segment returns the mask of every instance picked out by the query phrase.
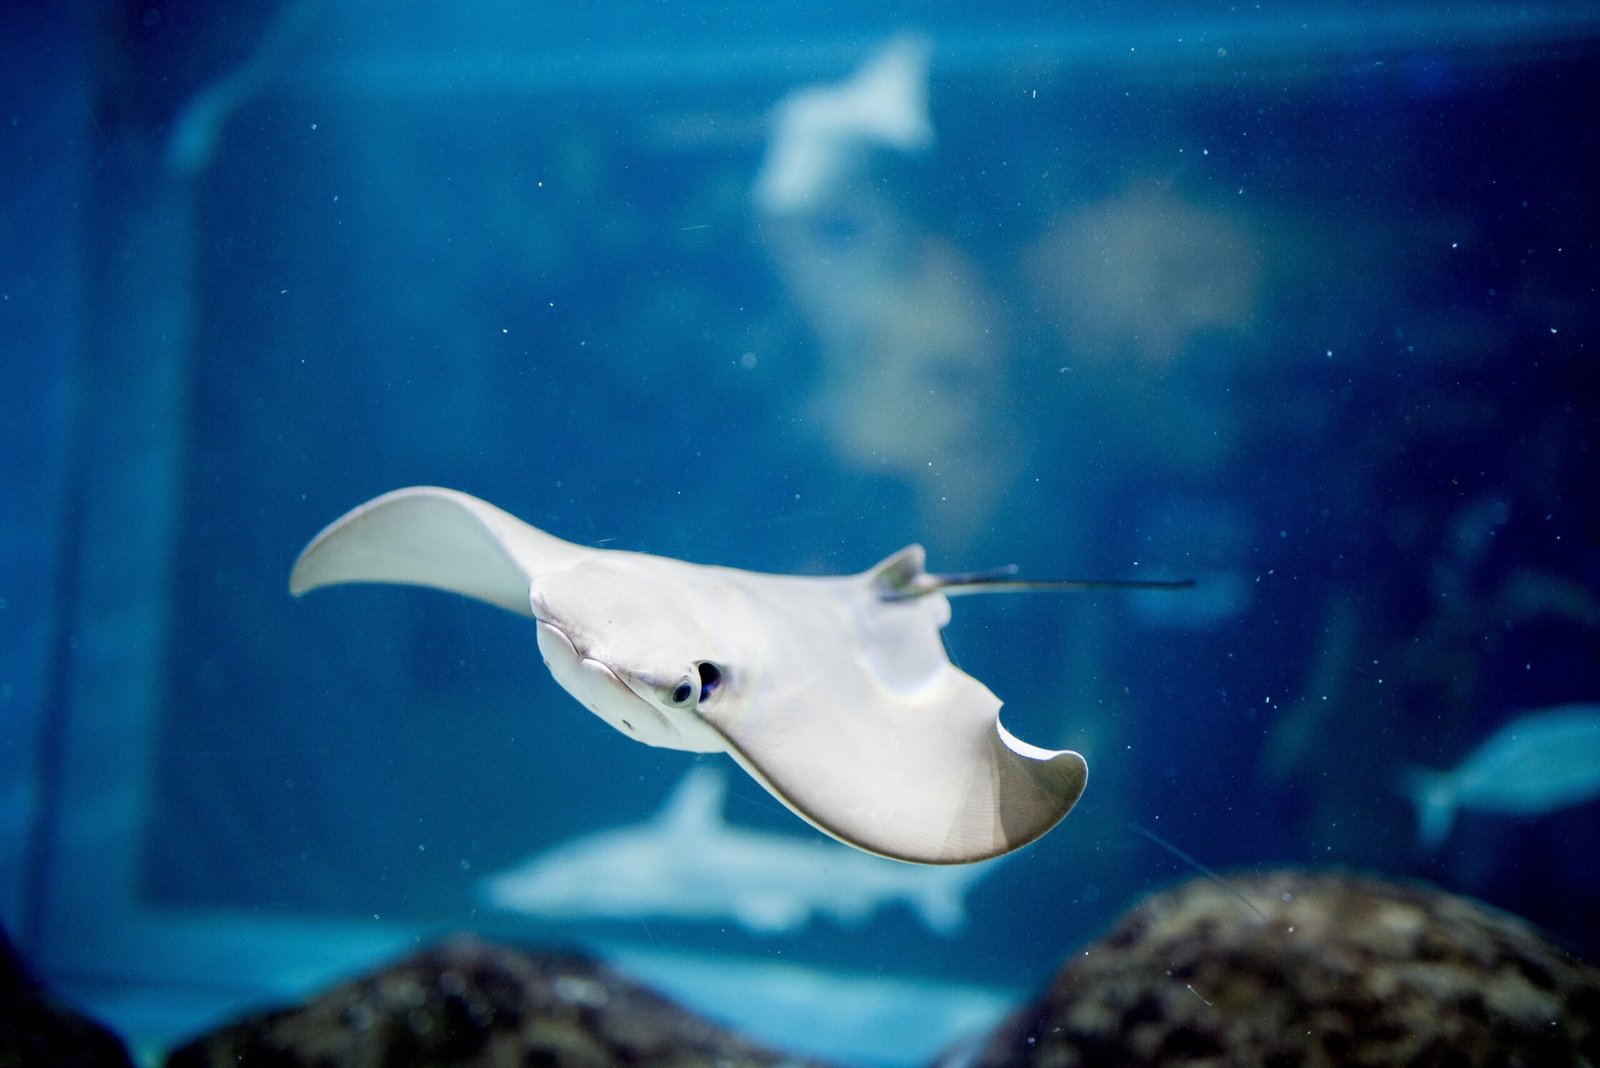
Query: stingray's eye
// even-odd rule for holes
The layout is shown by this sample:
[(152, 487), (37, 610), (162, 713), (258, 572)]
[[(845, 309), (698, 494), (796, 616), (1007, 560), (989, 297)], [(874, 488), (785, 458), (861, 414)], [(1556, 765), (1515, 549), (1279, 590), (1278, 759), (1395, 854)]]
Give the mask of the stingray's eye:
[(691, 703), (696, 694), (696, 689), (693, 681), (689, 676), (685, 676), (676, 685), (671, 692), (669, 698), (669, 704), (681, 707)]
[(700, 682), (699, 698), (700, 702), (704, 702), (718, 689), (722, 682), (722, 674), (720, 669), (716, 664), (709, 662), (701, 662), (698, 666), (698, 671)]

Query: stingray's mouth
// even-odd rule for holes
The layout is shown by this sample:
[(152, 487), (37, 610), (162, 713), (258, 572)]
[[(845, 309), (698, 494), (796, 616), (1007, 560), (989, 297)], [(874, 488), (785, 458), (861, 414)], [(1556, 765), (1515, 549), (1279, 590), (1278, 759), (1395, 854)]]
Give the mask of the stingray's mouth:
[(560, 684), (592, 712), (623, 733), (654, 745), (670, 744), (679, 738), (679, 731), (663, 713), (629, 687), (619, 675), (602, 661), (581, 655), (572, 641), (559, 627), (541, 619), (537, 623), (539, 648), (549, 669)]

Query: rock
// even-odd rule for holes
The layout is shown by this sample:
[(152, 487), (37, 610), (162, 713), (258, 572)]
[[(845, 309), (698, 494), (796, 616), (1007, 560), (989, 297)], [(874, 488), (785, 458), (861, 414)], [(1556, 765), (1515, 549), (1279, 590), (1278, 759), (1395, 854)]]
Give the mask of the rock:
[(1068, 1067), (1156, 1065), (1365, 1066), (1600, 1066), (1600, 972), (1548, 942), (1516, 918), (1437, 890), (1341, 875), (1286, 871), (1218, 880), (1198, 879), (1147, 899), (1063, 969), (1040, 1000), (1005, 1022), (967, 1065)]
[(4, 1068), (132, 1068), (132, 1061), (122, 1041), (102, 1025), (54, 1001), (31, 974), (4, 933), (0, 929), (0, 1065)]
[(599, 963), (581, 956), (527, 952), (462, 937), (330, 991), (304, 1005), (251, 1017), (192, 1041), (169, 1056), (167, 1068), (289, 1068), (378, 1068), (421, 1066), (432, 1068), (610, 1068), (623, 1065), (688, 1066), (800, 1065), (804, 1063), (755, 1046), (738, 1035), (694, 1015)]

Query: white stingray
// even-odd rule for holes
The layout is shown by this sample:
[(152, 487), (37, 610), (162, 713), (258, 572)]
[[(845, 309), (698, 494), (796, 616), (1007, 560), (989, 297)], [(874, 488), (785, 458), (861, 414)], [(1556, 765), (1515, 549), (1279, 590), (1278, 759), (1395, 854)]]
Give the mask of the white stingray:
[(543, 660), (562, 686), (615, 729), (648, 745), (700, 752), (726, 751), (776, 798), (820, 830), (862, 850), (913, 863), (969, 863), (1006, 853), (1039, 838), (1066, 815), (1084, 790), (1087, 763), (1077, 752), (1042, 749), (1016, 739), (998, 721), (1000, 702), (985, 686), (950, 663), (939, 632), (951, 614), (946, 594), (1011, 589), (1072, 589), (1183, 584), (1020, 581), (1003, 572), (944, 576), (925, 573), (922, 546), (909, 546), (866, 572), (851, 576), (807, 577), (756, 573), (625, 551), (588, 548), (557, 539), (470, 495), (435, 487), (411, 487), (380, 496), (335, 521), (312, 541), (294, 565), (289, 588), (296, 595), (327, 584), (373, 582), (411, 584), (453, 591), (535, 618)]

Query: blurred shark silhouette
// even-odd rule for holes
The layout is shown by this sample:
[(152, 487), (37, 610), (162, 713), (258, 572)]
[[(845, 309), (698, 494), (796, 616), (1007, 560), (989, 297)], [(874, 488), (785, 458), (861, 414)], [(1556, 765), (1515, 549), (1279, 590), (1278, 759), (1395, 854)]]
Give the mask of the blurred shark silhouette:
[(753, 191), (758, 205), (765, 212), (776, 214), (805, 210), (813, 199), (825, 198), (836, 184), (857, 165), (858, 158), (875, 147), (911, 152), (931, 144), (934, 132), (928, 112), (927, 73), (931, 44), (927, 39), (907, 32), (892, 39), (877, 55), (841, 83), (806, 86), (789, 94), (775, 107), (772, 137)]
[(865, 923), (872, 914), (895, 901), (905, 903), (929, 930), (946, 936), (959, 932), (965, 924), (964, 894), (997, 863), (950, 867), (923, 867), (900, 864), (821, 839), (753, 831), (730, 826), (721, 817), (728, 779), (720, 769), (702, 763), (689, 770), (655, 817), (642, 823), (601, 831), (563, 843), (479, 884), (480, 898), (492, 908), (550, 919), (601, 918), (733, 922), (759, 935), (792, 932), (819, 915), (853, 926)]

